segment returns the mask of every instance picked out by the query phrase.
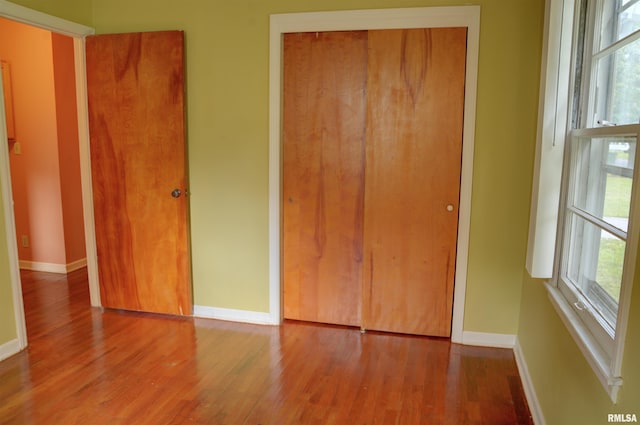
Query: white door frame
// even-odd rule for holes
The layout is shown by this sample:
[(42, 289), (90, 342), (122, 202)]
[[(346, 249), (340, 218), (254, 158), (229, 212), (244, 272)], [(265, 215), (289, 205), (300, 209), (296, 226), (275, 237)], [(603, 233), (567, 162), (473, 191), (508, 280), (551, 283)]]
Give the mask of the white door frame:
[(410, 28), (467, 27), (468, 33), (465, 91), (461, 180), (454, 296), (451, 341), (463, 343), (463, 328), (469, 241), (472, 183), (479, 42), (480, 6), (461, 6), (456, 7), (436, 7), (301, 13), (270, 15), (270, 26), (269, 167), (269, 267), (270, 323), (277, 324), (282, 321), (281, 244), (281, 196), (282, 174), (281, 156), (282, 72), (282, 38), (285, 33), (302, 32)]
[[(93, 28), (79, 24), (8, 2), (4, 0), (0, 0), (0, 17), (27, 24), (36, 27), (72, 37), (74, 41), (75, 73), (81, 174), (85, 239), (91, 306), (101, 307), (97, 267), (97, 257), (95, 239), (89, 146), (88, 117), (85, 62), (84, 37), (95, 33)], [(14, 311), (15, 316), (18, 350), (24, 349), (27, 345), (27, 337), (21, 283), (20, 279), (18, 254), (8, 149), (0, 149), (0, 185), (2, 189), (2, 202), (5, 218)], [(4, 118), (4, 104), (0, 101), (0, 137), (6, 141), (6, 124)]]

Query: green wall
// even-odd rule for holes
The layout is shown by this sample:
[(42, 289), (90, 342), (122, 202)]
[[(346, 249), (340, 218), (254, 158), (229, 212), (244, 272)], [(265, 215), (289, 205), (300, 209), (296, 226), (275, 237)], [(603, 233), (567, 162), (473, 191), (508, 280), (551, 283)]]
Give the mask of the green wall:
[(7, 239), (5, 222), (4, 209), (0, 207), (0, 346), (8, 342), (17, 338), (16, 326), (13, 305), (13, 293), (10, 281), (11, 277), (9, 269), (8, 248), (5, 242)]
[(482, 3), (481, 35), (476, 133), (468, 278), (464, 329), (468, 331), (513, 334), (517, 333), (522, 274), (526, 256), (531, 179), (534, 157), (542, 31), (544, 16), (544, 1), (490, 1)]
[[(291, 0), (263, 1), (184, 1), (178, 7), (153, 0), (93, 0), (93, 23), (98, 33), (169, 29), (182, 29), (186, 31), (187, 58), (189, 163), (191, 185), (193, 278), (195, 303), (201, 305), (266, 312), (268, 308), (268, 21), (272, 13), (368, 8), (456, 5), (462, 1), (337, 0), (300, 2)], [(543, 4), (542, 0), (502, 1), (478, 1), (482, 9), (477, 128), (467, 300), (465, 326), (466, 330), (513, 334), (517, 332), (522, 274), (526, 244), (529, 192), (534, 146)]]
[[(622, 373), (624, 386), (620, 389), (617, 406), (613, 404), (559, 317), (550, 302), (542, 282), (525, 277), (524, 281), (519, 332), (518, 336), (541, 407), (548, 424), (579, 424), (584, 425), (606, 424), (608, 413), (624, 413), (640, 415), (640, 369), (636, 360), (640, 358), (640, 292), (637, 288), (640, 283), (640, 278), (637, 273), (634, 285), (637, 290), (633, 291)], [(637, 261), (636, 269), (640, 272), (640, 261)]]
[(32, 9), (39, 11), (68, 20), (85, 25), (91, 26), (92, 10), (91, 0), (15, 0), (10, 2)]

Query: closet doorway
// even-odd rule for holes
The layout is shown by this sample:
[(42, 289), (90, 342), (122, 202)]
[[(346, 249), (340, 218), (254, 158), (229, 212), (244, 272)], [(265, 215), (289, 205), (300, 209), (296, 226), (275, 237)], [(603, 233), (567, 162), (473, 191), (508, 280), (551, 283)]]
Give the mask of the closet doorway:
[(449, 337), (451, 332), (460, 192), (465, 96), (467, 27), (353, 31), (336, 31), (284, 34), (283, 54), (283, 109), (282, 266), (284, 318), (354, 326), (374, 330)]

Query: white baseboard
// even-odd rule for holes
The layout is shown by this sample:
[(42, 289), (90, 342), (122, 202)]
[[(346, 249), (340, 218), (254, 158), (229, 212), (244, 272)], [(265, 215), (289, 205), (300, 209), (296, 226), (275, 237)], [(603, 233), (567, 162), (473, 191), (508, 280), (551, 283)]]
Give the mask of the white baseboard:
[(66, 269), (67, 273), (69, 273), (78, 270), (87, 266), (87, 258), (83, 258), (76, 261), (69, 263), (66, 265)]
[(52, 273), (65, 274), (79, 269), (86, 266), (88, 261), (84, 258), (65, 265), (66, 264), (61, 264), (29, 261), (21, 260), (19, 261), (19, 265), (20, 269), (35, 271), (48, 272)]
[(514, 348), (516, 344), (517, 339), (516, 335), (510, 334), (484, 333), (476, 332), (464, 331), (462, 337), (462, 344), (467, 345), (481, 346), (499, 348)]
[(221, 320), (255, 324), (272, 325), (278, 325), (279, 323), (275, 323), (270, 313), (258, 312), (243, 310), (230, 309), (204, 306), (194, 305), (193, 310), (195, 318), (196, 317)]
[(534, 424), (539, 425), (546, 425), (546, 422), (534, 388), (525, 358), (518, 340), (516, 338), (516, 343), (514, 349), (514, 354), (524, 391)]
[(19, 265), (20, 269), (53, 273), (64, 274), (66, 273), (66, 265), (62, 264), (39, 262), (20, 260)]
[(1, 345), (0, 346), (0, 361), (1, 361), (16, 354), (21, 351), (20, 346), (18, 339), (15, 339)]

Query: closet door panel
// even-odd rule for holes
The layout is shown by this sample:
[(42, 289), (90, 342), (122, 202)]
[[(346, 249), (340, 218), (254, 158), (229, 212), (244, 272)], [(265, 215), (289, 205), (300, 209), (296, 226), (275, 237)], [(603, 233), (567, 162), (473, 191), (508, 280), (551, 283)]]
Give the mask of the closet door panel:
[(450, 336), (456, 252), (463, 118), (466, 46), (466, 28), (434, 28), (369, 32), (367, 127), (363, 286), (363, 328), (383, 331), (440, 336)]
[(306, 33), (286, 34), (284, 41), (283, 205), (283, 265), (284, 317), (290, 319), (360, 326), (361, 318), (362, 229), (363, 223), (367, 50), (367, 32), (344, 32)]

